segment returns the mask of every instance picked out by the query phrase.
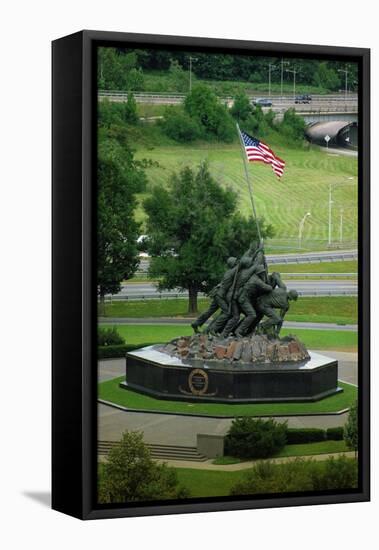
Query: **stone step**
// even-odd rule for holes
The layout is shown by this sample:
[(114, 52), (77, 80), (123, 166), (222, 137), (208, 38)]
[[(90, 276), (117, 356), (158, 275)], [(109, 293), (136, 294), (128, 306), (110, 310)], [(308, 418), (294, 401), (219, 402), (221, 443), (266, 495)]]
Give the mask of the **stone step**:
[[(152, 458), (158, 459), (177, 460), (202, 461), (207, 460), (207, 457), (199, 453), (196, 447), (156, 444), (146, 444), (151, 453)], [(98, 453), (103, 455), (108, 454), (109, 451), (119, 443), (110, 441), (98, 441)]]

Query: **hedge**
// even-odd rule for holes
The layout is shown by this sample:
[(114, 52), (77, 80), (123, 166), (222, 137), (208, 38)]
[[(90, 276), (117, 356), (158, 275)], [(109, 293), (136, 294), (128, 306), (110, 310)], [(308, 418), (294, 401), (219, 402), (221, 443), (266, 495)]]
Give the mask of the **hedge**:
[(324, 429), (313, 428), (295, 429), (287, 429), (286, 436), (287, 434), (287, 444), (296, 444), (316, 442), (323, 441), (326, 439), (326, 433)]
[(329, 440), (343, 440), (344, 438), (344, 428), (342, 427), (334, 427), (332, 428), (328, 428), (326, 431), (326, 439)]

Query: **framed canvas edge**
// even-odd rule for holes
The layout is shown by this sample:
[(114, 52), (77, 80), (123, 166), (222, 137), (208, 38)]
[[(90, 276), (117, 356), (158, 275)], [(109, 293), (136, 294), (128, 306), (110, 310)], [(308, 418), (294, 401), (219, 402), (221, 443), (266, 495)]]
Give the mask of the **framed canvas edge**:
[[(82, 84), (82, 176), (81, 180), (83, 204), (82, 213), (82, 287), (82, 369), (80, 374), (82, 383), (81, 424), (82, 449), (79, 459), (82, 471), (81, 502), (81, 513), (73, 513), (67, 510), (59, 510), (84, 519), (93, 519), (200, 512), (223, 511), (275, 507), (358, 502), (368, 501), (370, 497), (370, 399), (370, 375), (369, 371), (370, 357), (370, 304), (369, 272), (370, 260), (369, 208), (370, 146), (370, 49), (358, 48), (260, 42), (223, 39), (182, 37), (94, 31), (82, 31), (76, 35), (82, 36), (82, 61), (83, 65)], [(274, 495), (268, 498), (243, 500), (174, 504), (149, 504), (135, 507), (125, 506), (106, 508), (94, 504), (93, 480), (96, 457), (93, 452), (97, 418), (96, 407), (92, 397), (97, 377), (94, 372), (93, 341), (94, 318), (92, 292), (95, 284), (92, 273), (91, 256), (92, 217), (95, 198), (91, 193), (94, 162), (92, 152), (94, 144), (93, 131), (95, 107), (92, 100), (94, 82), (92, 53), (94, 45), (99, 42), (135, 42), (165, 46), (212, 47), (227, 49), (238, 49), (270, 51), (280, 50), (286, 53), (303, 54), (339, 55), (358, 58), (362, 61), (361, 100), (359, 113), (361, 122), (360, 149), (360, 175), (362, 187), (359, 204), (360, 214), (360, 267), (359, 280), (360, 314), (359, 347), (361, 367), (360, 396), (365, 395), (365, 400), (360, 402), (361, 439), (360, 444), (360, 464), (362, 480), (362, 491), (340, 494), (301, 496), (286, 496)]]

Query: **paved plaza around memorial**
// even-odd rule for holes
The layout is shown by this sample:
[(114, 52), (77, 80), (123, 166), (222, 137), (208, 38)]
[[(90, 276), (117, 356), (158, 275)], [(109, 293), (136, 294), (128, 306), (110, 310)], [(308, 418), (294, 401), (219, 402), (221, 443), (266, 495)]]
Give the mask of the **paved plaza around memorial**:
[[(102, 441), (119, 441), (124, 430), (143, 430), (145, 443), (155, 444), (189, 446), (196, 446), (197, 433), (222, 435), (227, 433), (233, 419), (186, 416), (171, 414), (136, 412), (125, 411), (104, 404), (98, 403), (98, 414), (99, 428), (98, 439)], [(325, 428), (344, 425), (347, 419), (347, 413), (337, 415), (324, 415), (277, 417), (280, 422), (288, 421), (288, 426), (292, 428), (312, 427)], [(358, 378), (357, 353), (337, 352), (327, 350), (319, 352), (338, 360), (339, 366), (339, 380), (356, 385)], [(108, 380), (125, 374), (125, 358), (99, 361), (99, 381)]]

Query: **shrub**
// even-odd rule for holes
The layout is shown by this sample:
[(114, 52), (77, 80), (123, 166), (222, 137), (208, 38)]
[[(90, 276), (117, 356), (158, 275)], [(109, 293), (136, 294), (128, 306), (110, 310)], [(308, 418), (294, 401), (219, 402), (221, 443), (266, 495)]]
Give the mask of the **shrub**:
[(271, 462), (262, 462), (255, 465), (252, 469), (248, 470), (241, 480), (231, 489), (231, 495), (239, 495), (258, 494), (308, 491), (312, 490), (313, 484), (312, 471), (319, 466), (310, 460), (306, 461), (299, 458), (294, 461), (283, 464), (275, 464)]
[(357, 400), (350, 408), (349, 414), (347, 422), (344, 427), (344, 438), (347, 445), (349, 449), (354, 450), (356, 454), (358, 447), (358, 436), (359, 438), (358, 429), (358, 405)]
[(162, 125), (165, 132), (170, 138), (180, 142), (190, 142), (200, 137), (201, 131), (198, 122), (181, 109), (176, 108), (172, 106), (166, 109), (163, 123)]
[(316, 428), (305, 428), (303, 429), (288, 429), (286, 434), (287, 438), (287, 444), (298, 444), (315, 442), (324, 441), (326, 437), (325, 430)]
[(278, 423), (272, 419), (267, 420), (248, 418), (236, 418), (233, 422), (226, 437), (225, 444), (227, 454), (241, 458), (266, 458), (273, 455), (282, 449), (286, 443), (286, 432), (287, 428), (285, 423), (283, 424)]
[(283, 464), (274, 464), (270, 462), (262, 462), (249, 469), (244, 476), (231, 490), (231, 495), (240, 495), (295, 492), (304, 491), (323, 491), (341, 489), (349, 489), (357, 487), (358, 473), (356, 460), (343, 457), (337, 459), (330, 458), (324, 462), (319, 462), (298, 458), (294, 461)]
[(330, 457), (323, 465), (324, 467), (319, 471), (312, 474), (313, 489), (321, 491), (325, 490), (344, 489), (356, 488), (358, 484), (358, 467), (356, 460), (342, 456), (338, 458)]
[(342, 427), (335, 427), (333, 428), (328, 428), (326, 431), (326, 439), (329, 440), (343, 440), (344, 434), (344, 428)]
[(98, 346), (109, 346), (120, 345), (125, 344), (125, 340), (118, 332), (116, 327), (107, 328), (99, 327), (98, 330)]

